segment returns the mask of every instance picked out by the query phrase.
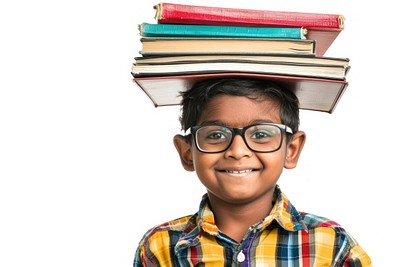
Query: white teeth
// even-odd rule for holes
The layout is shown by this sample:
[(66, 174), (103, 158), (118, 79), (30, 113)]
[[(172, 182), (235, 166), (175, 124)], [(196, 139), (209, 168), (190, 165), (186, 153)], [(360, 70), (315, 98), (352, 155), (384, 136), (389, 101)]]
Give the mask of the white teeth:
[(226, 170), (226, 172), (234, 174), (239, 174), (248, 173), (252, 171), (251, 169), (247, 169), (249, 170), (234, 171), (230, 170)]

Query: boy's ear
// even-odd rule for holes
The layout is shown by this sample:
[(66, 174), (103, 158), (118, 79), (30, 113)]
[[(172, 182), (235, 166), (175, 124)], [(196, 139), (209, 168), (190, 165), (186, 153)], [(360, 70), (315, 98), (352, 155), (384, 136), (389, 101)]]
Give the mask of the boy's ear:
[(184, 136), (178, 134), (174, 136), (173, 141), (176, 149), (180, 157), (183, 168), (188, 171), (194, 171), (193, 160), (191, 150), (191, 146), (189, 142)]
[(296, 167), (299, 158), (303, 147), (305, 143), (306, 137), (305, 133), (301, 131), (299, 131), (294, 134), (293, 135), (288, 145), (287, 144), (286, 157), (284, 167), (288, 169), (291, 169)]

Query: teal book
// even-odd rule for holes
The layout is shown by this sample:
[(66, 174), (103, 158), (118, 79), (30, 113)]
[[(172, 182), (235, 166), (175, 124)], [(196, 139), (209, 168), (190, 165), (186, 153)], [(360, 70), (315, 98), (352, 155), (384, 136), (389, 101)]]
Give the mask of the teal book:
[(144, 37), (210, 37), (217, 38), (215, 37), (246, 38), (258, 38), (291, 39), (306, 39), (307, 29), (300, 27), (264, 27), (242, 26), (227, 26), (205, 25), (172, 24), (159, 24), (143, 23), (139, 25), (139, 32)]

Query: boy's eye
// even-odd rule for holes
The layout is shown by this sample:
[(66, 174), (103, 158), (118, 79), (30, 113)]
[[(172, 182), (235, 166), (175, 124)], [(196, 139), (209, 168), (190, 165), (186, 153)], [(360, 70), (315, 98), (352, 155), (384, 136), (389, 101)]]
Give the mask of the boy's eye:
[(260, 144), (264, 144), (269, 143), (275, 141), (277, 141), (277, 138), (280, 137), (280, 132), (278, 128), (276, 127), (262, 125), (264, 126), (257, 126), (253, 128), (248, 129), (248, 131), (246, 134), (247, 137), (249, 142), (251, 142)]
[(250, 137), (252, 138), (250, 139), (260, 139), (272, 137), (274, 134), (268, 131), (256, 131), (252, 133)]
[(213, 132), (209, 133), (206, 137), (206, 139), (212, 141), (212, 140), (216, 140), (223, 141), (227, 139), (226, 135), (222, 132)]

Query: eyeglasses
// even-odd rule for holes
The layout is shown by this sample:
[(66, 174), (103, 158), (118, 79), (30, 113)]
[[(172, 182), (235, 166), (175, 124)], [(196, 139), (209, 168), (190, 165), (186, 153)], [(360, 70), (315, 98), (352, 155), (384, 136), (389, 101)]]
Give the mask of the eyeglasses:
[(264, 123), (260, 124), (256, 124), (247, 126), (243, 128), (233, 128), (221, 125), (214, 124), (197, 126), (190, 127), (187, 131), (187, 134), (191, 133), (194, 137), (196, 146), (199, 151), (206, 153), (217, 153), (226, 151), (231, 145), (235, 136), (240, 135), (249, 149), (255, 152), (273, 152), (277, 150), (281, 147), (284, 134), (287, 133), (293, 134), (292, 129), (286, 125), (270, 123)]

